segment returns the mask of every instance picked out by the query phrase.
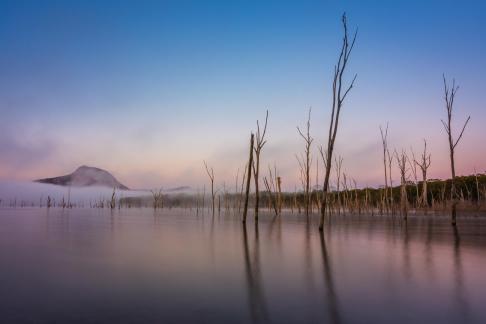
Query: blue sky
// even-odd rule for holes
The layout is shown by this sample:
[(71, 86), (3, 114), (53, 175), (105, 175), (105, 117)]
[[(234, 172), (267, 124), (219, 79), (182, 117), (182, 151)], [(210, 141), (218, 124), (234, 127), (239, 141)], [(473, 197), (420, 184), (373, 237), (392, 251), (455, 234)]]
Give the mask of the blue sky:
[(347, 11), (350, 28), (359, 27), (358, 41), (350, 64), (350, 74), (358, 73), (356, 85), (344, 109), (337, 150), (344, 158), (344, 168), (361, 184), (380, 184), (381, 177), (379, 125), (389, 121), (391, 147), (421, 149), (422, 138), (427, 138), (433, 155), (432, 176), (447, 177), (447, 147), (440, 120), (445, 114), (442, 95), (442, 73), (455, 78), (461, 87), (457, 100), (457, 127), (470, 114), (473, 118), (458, 152), (465, 157), (458, 162), (459, 173), (472, 173), (474, 168), (486, 170), (486, 154), (483, 148), (486, 94), (486, 26), (486, 5), (480, 1), (110, 1), (2, 1), (0, 8), (0, 178), (29, 179), (66, 173), (83, 164), (106, 168), (133, 187), (169, 186), (183, 184), (202, 185), (205, 180), (201, 160), (206, 159), (215, 169), (218, 183), (233, 183), (236, 170), (244, 166), (249, 132), (255, 128), (255, 119), (263, 119), (266, 108), (270, 112), (268, 140), (263, 156), (263, 165), (277, 163), (288, 189), (298, 184), (298, 167), (294, 155), (303, 149), (295, 126), (304, 124), (308, 107), (313, 107), (312, 130), (317, 145), (324, 142), (328, 123), (332, 70), (337, 57), (341, 35), (340, 15)]

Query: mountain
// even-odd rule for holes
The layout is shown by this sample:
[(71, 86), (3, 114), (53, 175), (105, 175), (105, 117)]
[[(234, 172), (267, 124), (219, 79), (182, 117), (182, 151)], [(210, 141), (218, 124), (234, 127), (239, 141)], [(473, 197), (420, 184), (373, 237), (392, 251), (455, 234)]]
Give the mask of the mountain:
[(105, 170), (93, 167), (85, 166), (81, 166), (72, 173), (67, 175), (57, 177), (41, 179), (35, 180), (35, 182), (52, 184), (66, 186), (84, 187), (91, 186), (100, 186), (120, 189), (123, 190), (129, 190), (129, 188), (119, 182), (115, 177)]

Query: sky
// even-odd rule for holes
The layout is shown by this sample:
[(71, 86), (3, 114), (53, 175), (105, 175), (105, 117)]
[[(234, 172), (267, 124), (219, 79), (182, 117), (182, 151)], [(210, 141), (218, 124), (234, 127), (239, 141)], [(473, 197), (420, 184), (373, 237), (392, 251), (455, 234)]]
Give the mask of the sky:
[[(342, 33), (340, 17), (346, 11), (350, 30), (359, 29), (346, 77), (347, 81), (356, 73), (356, 82), (343, 107), (335, 153), (343, 156), (343, 170), (361, 186), (382, 184), (383, 172), (379, 126), (389, 123), (389, 145), (391, 149), (412, 149), (419, 155), (425, 138), (432, 155), (430, 178), (444, 178), (450, 175), (447, 140), (440, 121), (445, 115), (442, 75), (459, 83), (453, 120), (456, 134), (469, 114), (471, 120), (457, 149), (456, 167), (458, 175), (486, 171), (485, 129), (486, 115), (486, 2), (479, 1), (188, 1), (0, 1), (0, 180), (29, 180), (70, 173), (81, 164), (105, 168), (131, 189), (182, 186), (201, 187), (208, 182), (202, 160), (213, 166), (218, 187), (234, 188), (237, 171), (241, 172), (247, 160), (250, 133), (269, 111), (267, 142), (262, 152), (262, 169), (276, 165), (283, 180), (283, 187), (289, 191), (299, 186), (299, 168), (295, 155), (303, 151), (305, 145), (295, 129), (305, 125), (308, 109), (312, 107), (311, 125), (314, 180), (318, 145), (325, 144), (330, 117), (332, 74), (339, 52)], [(393, 176), (398, 182), (398, 169), (394, 166)]]

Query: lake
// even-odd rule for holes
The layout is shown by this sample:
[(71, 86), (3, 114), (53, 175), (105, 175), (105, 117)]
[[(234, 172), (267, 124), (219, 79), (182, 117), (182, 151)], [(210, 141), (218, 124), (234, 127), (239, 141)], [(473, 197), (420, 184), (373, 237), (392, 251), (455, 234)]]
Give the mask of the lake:
[(459, 217), (457, 231), (451, 227), (448, 218), (437, 216), (412, 216), (407, 223), (393, 217), (347, 215), (333, 216), (328, 222), (322, 235), (317, 229), (317, 215), (307, 220), (305, 216), (285, 213), (279, 219), (263, 212), (258, 227), (251, 221), (243, 228), (239, 217), (232, 213), (212, 216), (207, 212), (203, 215), (187, 210), (122, 209), (112, 212), (108, 209), (2, 208), (0, 214), (0, 322), (8, 323), (268, 323), (486, 323), (486, 217)]

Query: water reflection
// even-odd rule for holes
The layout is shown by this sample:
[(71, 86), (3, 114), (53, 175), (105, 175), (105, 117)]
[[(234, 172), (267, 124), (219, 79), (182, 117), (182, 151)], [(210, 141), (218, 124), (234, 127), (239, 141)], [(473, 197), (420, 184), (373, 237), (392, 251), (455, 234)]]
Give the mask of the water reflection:
[(471, 319), (467, 297), (467, 293), (464, 286), (464, 276), (462, 263), (461, 248), (461, 240), (457, 226), (454, 226), (453, 229), (454, 238), (453, 253), (453, 261), (454, 287), (454, 295), (458, 306), (461, 319), (462, 323), (469, 323)]
[(306, 221), (305, 229), (304, 242), (304, 259), (305, 257), (304, 270), (307, 286), (312, 296), (315, 292), (316, 287), (314, 278), (313, 253), (312, 236), (312, 232), (314, 229), (309, 221)]
[(406, 219), (405, 218), (402, 222), (403, 246), (403, 272), (404, 276), (407, 280), (411, 280), (412, 278), (412, 268), (410, 252), (410, 238), (408, 223)]
[(255, 224), (255, 232), (253, 250), (254, 251), (250, 252), (247, 229), (245, 225), (243, 225), (243, 245), (244, 251), (245, 271), (248, 290), (249, 305), (251, 317), (254, 323), (260, 323), (269, 322), (269, 318), (264, 295), (260, 264), (259, 230), (258, 224)]
[(334, 283), (333, 275), (330, 257), (327, 250), (327, 249), (323, 231), (319, 231), (321, 251), (322, 251), (323, 266), (325, 287), (327, 299), (327, 307), (329, 312), (329, 316), (330, 322), (336, 324), (343, 323), (340, 316), (336, 289)]
[(426, 230), (426, 236), (424, 241), (425, 245), (425, 267), (428, 273), (428, 276), (429, 280), (433, 280), (435, 276), (435, 267), (433, 261), (432, 245), (433, 239), (433, 221), (430, 217), (427, 221)]
[[(250, 221), (245, 229), (237, 217), (223, 213), (220, 218), (166, 210), (138, 209), (116, 211), (92, 209), (53, 209), (0, 211), (0, 260), (5, 266), (0, 268), (0, 276), (3, 289), (0, 293), (0, 322), (62, 322), (75, 321), (117, 323), (121, 322), (180, 323), (266, 323), (486, 323), (486, 310), (481, 304), (486, 298), (486, 282), (482, 269), (486, 268), (485, 219), (464, 219), (455, 230), (447, 219), (410, 217), (408, 222), (376, 216), (372, 218), (345, 216), (333, 218), (332, 223), (327, 223), (323, 234), (317, 230), (318, 219), (306, 219), (294, 214), (275, 218), (262, 214), (257, 228)], [(100, 309), (95, 315), (91, 309)]]

